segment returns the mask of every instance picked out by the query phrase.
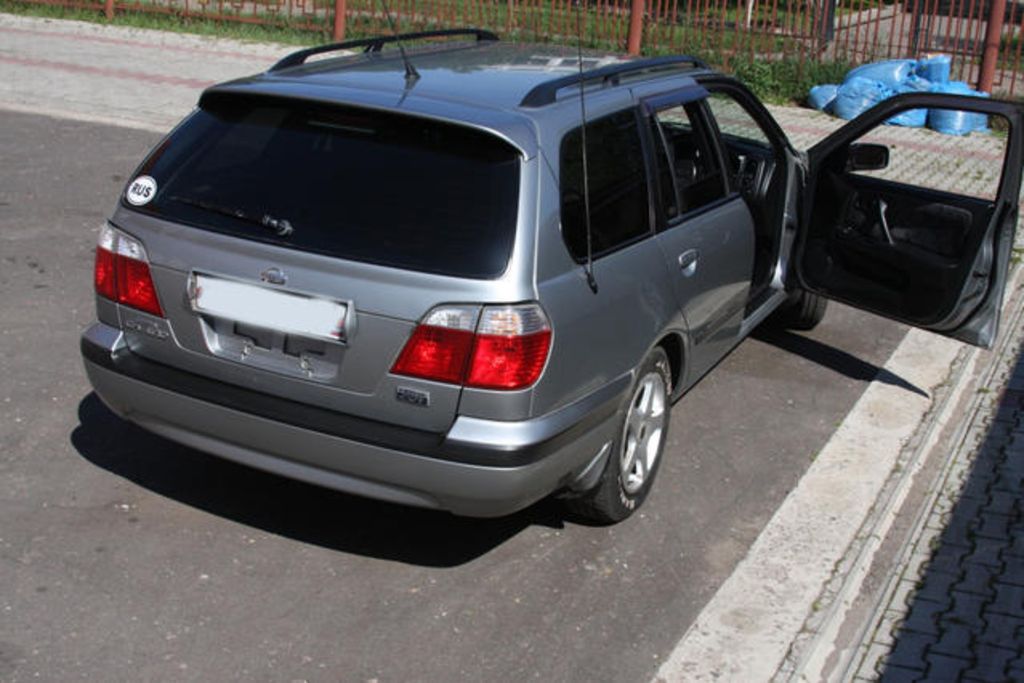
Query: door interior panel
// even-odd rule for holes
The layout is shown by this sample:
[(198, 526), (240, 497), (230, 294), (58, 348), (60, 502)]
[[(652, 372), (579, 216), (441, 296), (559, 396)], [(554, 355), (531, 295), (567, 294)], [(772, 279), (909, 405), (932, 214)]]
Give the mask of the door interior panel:
[(810, 285), (828, 295), (918, 325), (934, 325), (948, 317), (962, 297), (962, 283), (973, 263), (962, 255), (976, 253), (994, 212), (994, 202), (879, 180), (847, 172), (824, 171), (814, 201), (812, 228), (807, 240), (804, 276)]

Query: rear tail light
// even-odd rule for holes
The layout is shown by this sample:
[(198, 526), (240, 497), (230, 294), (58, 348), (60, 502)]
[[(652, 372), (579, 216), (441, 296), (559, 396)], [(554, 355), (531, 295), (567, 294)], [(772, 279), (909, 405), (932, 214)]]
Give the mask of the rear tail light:
[(551, 330), (545, 315), (537, 303), (526, 305), (484, 308), (478, 325), (473, 355), (466, 382), (468, 386), (495, 389), (517, 389), (531, 385), (537, 380), (546, 362), (550, 346)]
[(115, 231), (106, 224), (100, 233), (95, 255), (94, 280), (95, 290), (99, 295), (112, 300), (116, 299), (115, 270), (115, 256), (117, 236)]
[(460, 385), (464, 380), (467, 361), (472, 351), (478, 308), (452, 306), (433, 309), (415, 329), (392, 369), (393, 373)]
[(139, 241), (113, 228), (106, 224), (101, 230), (96, 250), (94, 274), (94, 284), (97, 293), (104, 297), (160, 317), (164, 316), (151, 275), (147, 256), (144, 248)]
[(422, 320), (408, 340), (392, 369), (392, 373), (478, 388), (509, 390), (526, 388), (536, 382), (545, 365), (550, 347), (551, 329), (545, 314), (537, 303), (503, 306), (446, 306), (435, 308)]

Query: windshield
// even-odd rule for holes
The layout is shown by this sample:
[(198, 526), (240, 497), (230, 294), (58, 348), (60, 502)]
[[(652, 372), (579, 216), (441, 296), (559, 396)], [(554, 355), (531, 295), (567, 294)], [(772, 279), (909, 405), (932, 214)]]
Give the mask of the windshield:
[(231, 98), (214, 101), (193, 115), (143, 163), (138, 175), (152, 177), (157, 189), (152, 200), (140, 206), (123, 201), (125, 207), (204, 229), (348, 259), (420, 271), (481, 279), (498, 277), (507, 267), (515, 232), (519, 183), (519, 157), (516, 150), (493, 135), (458, 126), (412, 117), (344, 107), (314, 105), (261, 98)]

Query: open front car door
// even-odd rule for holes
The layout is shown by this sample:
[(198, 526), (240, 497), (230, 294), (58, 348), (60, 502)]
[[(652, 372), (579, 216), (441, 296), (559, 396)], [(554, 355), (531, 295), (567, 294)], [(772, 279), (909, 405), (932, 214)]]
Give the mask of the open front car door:
[[(811, 148), (795, 265), (800, 284), (807, 290), (905, 323), (988, 348), (994, 344), (1017, 221), (1022, 159), (1022, 110), (1018, 105), (994, 100), (943, 94), (906, 94), (882, 102)], [(991, 127), (989, 134), (974, 132), (964, 139), (924, 130), (884, 126), (885, 121), (903, 112), (926, 110), (948, 116), (967, 116), (979, 128)]]

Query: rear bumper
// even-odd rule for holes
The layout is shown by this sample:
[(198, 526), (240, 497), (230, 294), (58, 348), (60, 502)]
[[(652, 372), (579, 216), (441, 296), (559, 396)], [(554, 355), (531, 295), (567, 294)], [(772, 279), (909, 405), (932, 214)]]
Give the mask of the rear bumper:
[(572, 405), (543, 417), (519, 422), (499, 422), (459, 416), (447, 434), (434, 434), (353, 417), (215, 381), (142, 358), (126, 348), (121, 331), (98, 322), (83, 333), (81, 346), (86, 372), (97, 394), (114, 412), (161, 436), (221, 457), (287, 477), (354, 494), (415, 506), (444, 509), (467, 516), (500, 516), (521, 509), (556, 490), (590, 478), (600, 463), (599, 454), (614, 435), (615, 419), (629, 385), (628, 374)]

